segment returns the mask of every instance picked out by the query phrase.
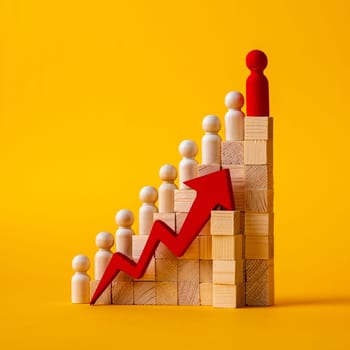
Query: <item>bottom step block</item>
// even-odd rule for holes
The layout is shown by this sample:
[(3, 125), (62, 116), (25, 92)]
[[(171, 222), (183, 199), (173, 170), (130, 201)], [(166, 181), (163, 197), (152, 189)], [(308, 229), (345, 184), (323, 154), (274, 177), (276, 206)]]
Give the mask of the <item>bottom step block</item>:
[(135, 282), (134, 283), (134, 304), (137, 305), (155, 305), (156, 303), (156, 291), (155, 282), (141, 282), (137, 281)]
[(245, 286), (244, 282), (239, 284), (232, 285), (218, 284), (213, 284), (213, 306), (220, 308), (239, 308), (245, 306)]
[(178, 297), (177, 293), (178, 287), (178, 283), (176, 282), (156, 282), (156, 305), (177, 305), (178, 303)]
[(212, 306), (213, 304), (213, 284), (208, 282), (204, 282), (206, 283), (200, 283), (200, 305), (205, 306)]
[(133, 291), (133, 282), (114, 281), (112, 284), (112, 303), (118, 305), (130, 305), (134, 304)]
[[(95, 305), (110, 305), (112, 302), (112, 291), (111, 286), (110, 284), (97, 300), (95, 303)], [(98, 280), (94, 280), (90, 281), (90, 300), (95, 292), (100, 281)]]

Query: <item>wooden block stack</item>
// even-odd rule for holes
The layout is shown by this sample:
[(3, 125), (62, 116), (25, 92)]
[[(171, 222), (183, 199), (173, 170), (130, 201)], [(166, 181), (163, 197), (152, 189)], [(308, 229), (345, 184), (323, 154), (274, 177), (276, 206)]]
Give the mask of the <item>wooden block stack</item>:
[(240, 232), (240, 211), (212, 211), (211, 216), (212, 251), (213, 275), (213, 306), (218, 307), (228, 308), (245, 307), (245, 302), (244, 264), (243, 255), (243, 236)]
[(245, 121), (244, 161), (246, 194), (245, 203), (245, 248), (246, 270), (246, 304), (250, 306), (265, 306), (274, 304), (274, 268), (273, 259), (274, 255), (273, 228), (273, 156), (273, 119), (270, 117), (252, 117), (246, 116)]

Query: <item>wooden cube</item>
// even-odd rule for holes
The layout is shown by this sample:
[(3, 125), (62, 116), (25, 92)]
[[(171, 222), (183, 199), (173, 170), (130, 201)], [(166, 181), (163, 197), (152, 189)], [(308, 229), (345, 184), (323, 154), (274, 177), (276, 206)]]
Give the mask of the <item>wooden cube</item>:
[(221, 152), (222, 164), (228, 165), (237, 164), (244, 164), (244, 141), (223, 141), (222, 144)]
[(246, 304), (250, 306), (266, 306), (274, 304), (274, 267), (273, 258), (268, 260), (246, 260)]
[(245, 166), (243, 165), (225, 165), (227, 164), (223, 165), (223, 169), (229, 169), (233, 191), (236, 192), (234, 191), (244, 192), (246, 188), (245, 170)]
[(156, 304), (159, 305), (177, 305), (178, 303), (178, 299), (177, 288), (178, 290), (177, 282), (156, 282)]
[(184, 213), (188, 213), (190, 210), (195, 199), (197, 194), (195, 190), (187, 189), (177, 189), (179, 190), (175, 190), (175, 195), (174, 193), (175, 198), (174, 205), (174, 209), (177, 214), (179, 212)]
[(176, 227), (175, 232), (178, 233), (180, 232), (184, 222), (185, 222), (187, 215), (187, 213), (176, 213)]
[(213, 305), (213, 287), (212, 283), (200, 283), (199, 288), (200, 286), (200, 305), (205, 306), (209, 306)]
[(234, 191), (233, 195), (234, 199), (235, 206), (235, 210), (240, 211), (244, 211), (245, 209), (245, 192)]
[(268, 236), (263, 236), (246, 236), (245, 243), (245, 259), (268, 259), (273, 258), (274, 254), (273, 237), (272, 235)]
[(178, 260), (174, 259), (156, 259), (156, 281), (172, 282), (176, 282), (177, 280), (177, 266)]
[(244, 165), (261, 165), (272, 164), (273, 155), (272, 152), (273, 149), (271, 140), (248, 140), (244, 142)]
[(177, 259), (199, 259), (199, 237), (196, 237), (191, 244), (185, 253), (180, 257)]
[(174, 232), (176, 227), (175, 224), (175, 213), (162, 213), (156, 212), (158, 213), (154, 213), (153, 216), (154, 221), (160, 220), (161, 221), (165, 223), (166, 223)]
[(134, 279), (134, 281), (155, 281), (155, 258), (152, 258), (143, 276), (139, 279)]
[(179, 260), (178, 263), (178, 281), (194, 281), (199, 283), (199, 272), (200, 274), (199, 260)]
[(112, 302), (113, 304), (122, 305), (131, 305), (134, 303), (133, 290), (133, 282), (114, 281), (112, 284)]
[(245, 306), (245, 284), (243, 283), (234, 285), (230, 284), (229, 285), (221, 284), (213, 284), (213, 306), (223, 308), (237, 308)]
[(211, 212), (211, 235), (233, 235), (240, 234), (240, 211), (230, 211), (222, 210), (224, 211), (215, 210)]
[(199, 274), (200, 282), (203, 283), (207, 283), (212, 282), (213, 274), (213, 269), (212, 264), (213, 266), (213, 261), (211, 260), (200, 260), (199, 263), (200, 271), (199, 269)]
[(245, 140), (265, 140), (272, 139), (273, 135), (273, 118), (269, 117), (251, 117), (247, 116), (244, 120), (244, 136)]
[(132, 238), (132, 256), (135, 261), (137, 261), (141, 255), (148, 239), (150, 237), (147, 235), (133, 235)]
[(268, 212), (272, 212), (273, 210), (273, 191), (271, 190), (254, 190), (252, 191), (246, 191), (245, 196), (245, 209), (246, 211), (255, 212), (261, 212), (263, 213)]
[(179, 281), (178, 284), (178, 305), (200, 305), (199, 288), (199, 281)]
[(156, 259), (176, 259), (176, 256), (164, 243), (160, 242), (156, 250), (155, 255)]
[(216, 164), (210, 164), (212, 165), (206, 164), (200, 164), (202, 165), (198, 165), (198, 176), (204, 176), (214, 172), (216, 172), (220, 170), (220, 165)]
[[(112, 289), (111, 285), (109, 285), (97, 300), (95, 303), (95, 305), (108, 305), (112, 304)], [(94, 294), (100, 281), (101, 280), (94, 280), (90, 281), (90, 301)]]
[(212, 237), (210, 236), (200, 236), (198, 237), (197, 237), (199, 241), (199, 259), (203, 260), (207, 260), (212, 259)]
[(238, 260), (242, 259), (243, 255), (243, 235), (236, 235), (232, 236), (212, 236), (212, 256), (213, 260)]
[(239, 260), (213, 260), (213, 284), (236, 284), (244, 282), (244, 260), (243, 259)]
[(199, 236), (206, 236), (210, 235), (210, 218), (202, 229), (199, 234)]
[(273, 234), (274, 222), (273, 213), (250, 213), (246, 212), (245, 215), (245, 235), (248, 236), (267, 235), (271, 235)]
[(271, 165), (245, 165), (245, 180), (246, 190), (267, 190), (273, 188), (273, 173)]
[(134, 282), (134, 304), (137, 305), (155, 305), (156, 301), (156, 293), (155, 282), (144, 282), (136, 281), (138, 282)]
[(134, 279), (131, 276), (126, 273), (122, 271), (120, 271), (114, 279), (114, 281), (130, 282)]

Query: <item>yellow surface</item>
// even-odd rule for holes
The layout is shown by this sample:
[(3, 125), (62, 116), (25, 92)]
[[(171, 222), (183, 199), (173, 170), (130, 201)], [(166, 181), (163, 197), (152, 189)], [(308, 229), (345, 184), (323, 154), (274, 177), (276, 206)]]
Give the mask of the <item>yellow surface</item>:
[[(347, 0), (321, 1), (157, 1), (0, 1), (1, 42), (0, 64), (1, 114), (0, 137), (1, 161), (1, 240), (0, 349), (79, 349), (144, 348), (148, 349), (189, 348), (255, 349), (350, 349), (350, 311), (349, 197), (350, 53), (349, 45), (350, 7)], [(225, 115), (223, 99), (226, 92), (235, 89), (243, 91), (248, 72), (244, 63), (246, 52), (258, 47), (268, 54), (270, 64), (266, 72), (270, 80), (271, 114), (275, 117), (276, 307), (259, 309), (217, 310), (210, 308), (151, 307), (95, 307), (70, 305), (71, 258), (80, 251), (93, 258), (95, 234), (102, 230), (115, 231), (114, 214), (123, 207), (138, 211), (138, 192), (142, 185), (159, 185), (158, 170), (163, 163), (177, 163), (180, 159), (177, 150), (178, 143), (186, 137), (200, 142), (202, 117), (210, 113)]]

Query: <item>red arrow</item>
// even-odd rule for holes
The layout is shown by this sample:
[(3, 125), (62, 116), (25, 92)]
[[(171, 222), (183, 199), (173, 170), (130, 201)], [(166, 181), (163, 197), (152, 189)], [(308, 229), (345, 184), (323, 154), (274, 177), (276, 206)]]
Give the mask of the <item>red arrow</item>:
[(155, 221), (144, 249), (137, 263), (121, 253), (114, 253), (89, 304), (94, 304), (99, 297), (121, 270), (136, 279), (142, 277), (160, 242), (164, 243), (175, 255), (179, 257), (183, 255), (209, 219), (211, 211), (220, 205), (229, 210), (235, 210), (230, 174), (228, 168), (220, 171), (213, 173), (187, 181), (186, 184), (197, 191), (197, 195), (178, 235), (167, 225), (161, 221)]

